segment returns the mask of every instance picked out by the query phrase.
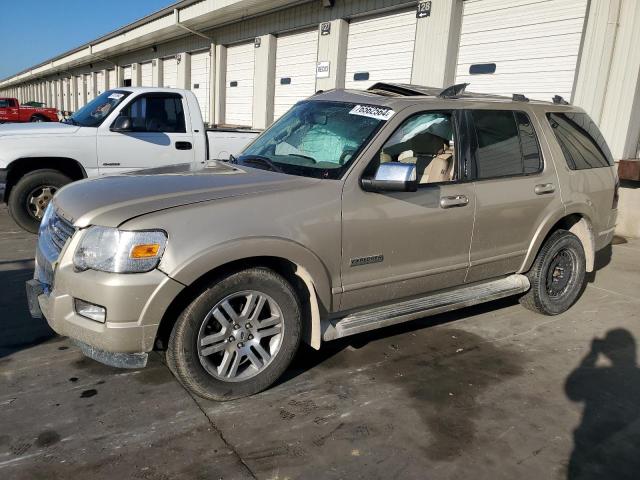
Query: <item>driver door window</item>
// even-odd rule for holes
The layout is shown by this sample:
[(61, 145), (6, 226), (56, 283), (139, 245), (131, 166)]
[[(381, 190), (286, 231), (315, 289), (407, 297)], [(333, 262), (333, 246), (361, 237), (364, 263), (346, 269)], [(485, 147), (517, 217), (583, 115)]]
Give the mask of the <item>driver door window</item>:
[(167, 96), (155, 96), (149, 95), (137, 99), (122, 110), (120, 116), (130, 116), (134, 132), (154, 132), (177, 133), (186, 133), (185, 120), (181, 97), (175, 95)]
[(397, 162), (416, 165), (416, 178), (419, 185), (447, 182), (455, 180), (455, 144), (452, 114), (444, 112), (425, 112), (413, 116), (407, 119), (391, 136), (380, 151), (378, 159), (378, 163)]

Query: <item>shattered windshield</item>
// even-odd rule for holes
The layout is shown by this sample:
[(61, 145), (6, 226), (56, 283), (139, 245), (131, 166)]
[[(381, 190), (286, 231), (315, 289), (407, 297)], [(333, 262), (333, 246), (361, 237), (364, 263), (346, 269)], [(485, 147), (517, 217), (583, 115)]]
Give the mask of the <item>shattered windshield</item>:
[(296, 105), (248, 147), (236, 161), (249, 166), (305, 176), (336, 179), (340, 178), (357, 155), (384, 122), (393, 115), (393, 111), (387, 108), (338, 102), (318, 101), (307, 101)]

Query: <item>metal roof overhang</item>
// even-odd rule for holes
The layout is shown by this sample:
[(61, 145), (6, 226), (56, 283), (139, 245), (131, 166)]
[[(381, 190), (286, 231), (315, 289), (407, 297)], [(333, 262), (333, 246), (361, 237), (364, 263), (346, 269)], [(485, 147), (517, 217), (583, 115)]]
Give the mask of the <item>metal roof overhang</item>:
[[(0, 81), (0, 87), (4, 88), (27, 81), (32, 81), (38, 78), (65, 71), (75, 67), (106, 59), (134, 50), (186, 36), (195, 32), (200, 32), (283, 8), (309, 0), (183, 0), (88, 43)], [(135, 41), (135, 48), (132, 47), (131, 41)]]

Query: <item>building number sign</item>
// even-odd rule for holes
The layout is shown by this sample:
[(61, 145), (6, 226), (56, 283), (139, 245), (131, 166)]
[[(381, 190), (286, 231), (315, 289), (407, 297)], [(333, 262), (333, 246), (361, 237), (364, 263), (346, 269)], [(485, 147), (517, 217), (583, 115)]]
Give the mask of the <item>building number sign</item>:
[(329, 35), (330, 35), (331, 27), (331, 23), (329, 22), (322, 22), (320, 28), (320, 32), (322, 36)]
[(428, 17), (431, 15), (432, 2), (431, 0), (426, 0), (428, 1), (421, 0), (423, 1), (419, 1), (417, 8), (416, 15), (417, 18), (421, 18)]

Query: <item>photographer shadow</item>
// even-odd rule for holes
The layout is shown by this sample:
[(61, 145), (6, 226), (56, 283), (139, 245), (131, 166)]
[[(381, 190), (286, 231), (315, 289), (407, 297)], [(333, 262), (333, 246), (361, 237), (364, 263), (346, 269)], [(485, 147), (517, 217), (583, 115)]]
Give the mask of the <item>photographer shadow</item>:
[[(568, 480), (605, 479), (640, 479), (640, 369), (637, 364), (635, 339), (627, 329), (615, 329), (608, 332), (604, 339), (594, 339), (589, 353), (567, 379), (565, 386), (566, 395), (571, 401), (584, 403), (584, 411), (581, 423), (574, 432), (574, 448), (569, 462), (567, 476)], [(596, 366), (601, 355), (603, 360), (608, 361), (610, 366)]]

